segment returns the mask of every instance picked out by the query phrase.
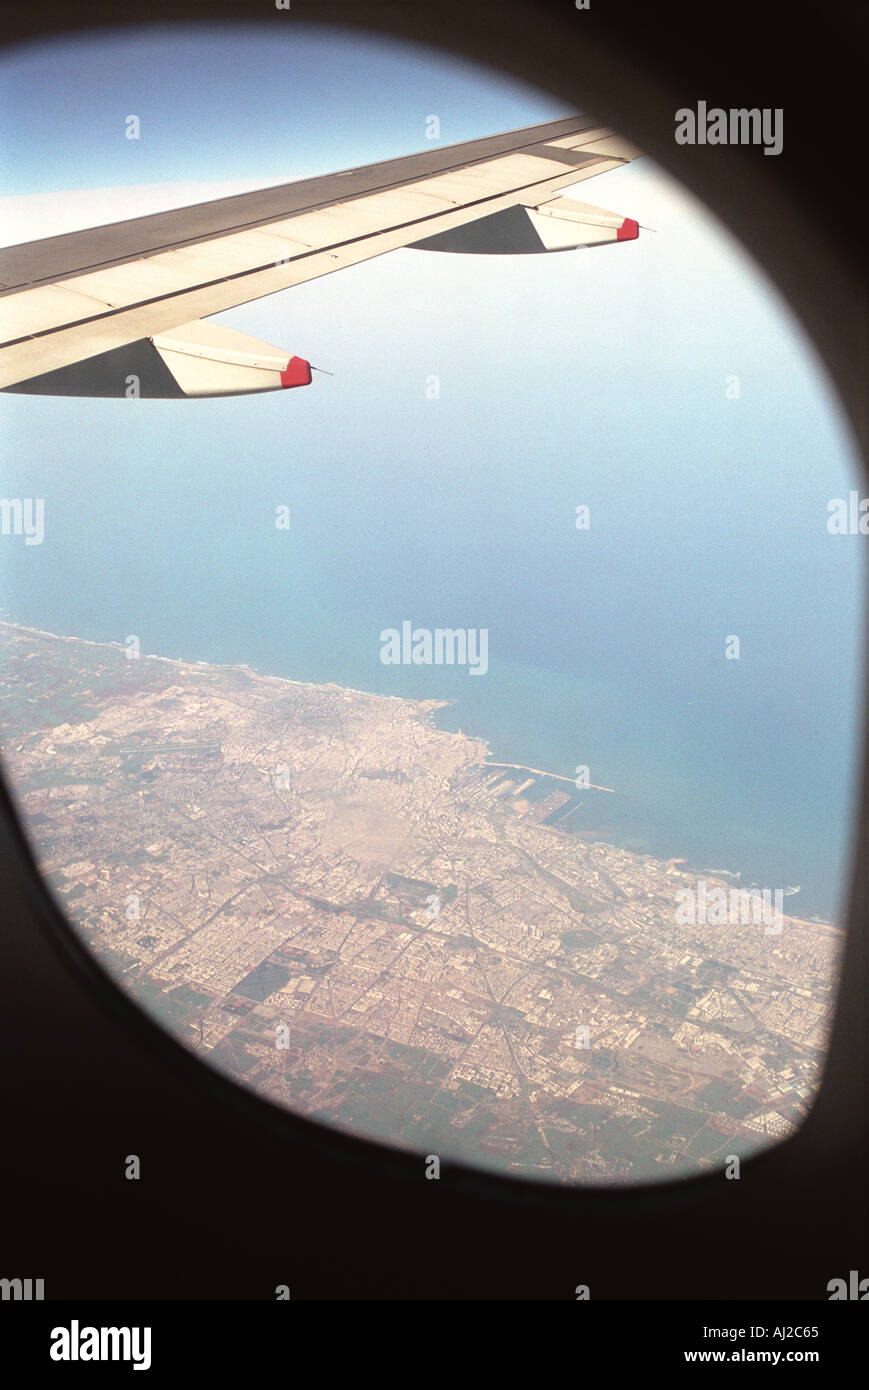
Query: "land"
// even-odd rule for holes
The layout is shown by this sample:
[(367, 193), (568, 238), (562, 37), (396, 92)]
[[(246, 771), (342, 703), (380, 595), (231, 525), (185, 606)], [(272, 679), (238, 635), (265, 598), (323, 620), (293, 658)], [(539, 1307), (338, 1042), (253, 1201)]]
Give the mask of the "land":
[(412, 701), (261, 676), (249, 670), (169, 660), (0, 623), (0, 725), (4, 763), (39, 862), (73, 925), (124, 989), (202, 1058), (277, 1104), (368, 1137), (477, 1166), (556, 1182), (628, 1183), (712, 1168), (793, 1133), (812, 1103), (829, 1026), (841, 934), (832, 926), (786, 916), (778, 936), (756, 924), (678, 925), (676, 893), (697, 883), (684, 865), (585, 841), (557, 825), (566, 794), (508, 779), (482, 742), (435, 727), (436, 701)]

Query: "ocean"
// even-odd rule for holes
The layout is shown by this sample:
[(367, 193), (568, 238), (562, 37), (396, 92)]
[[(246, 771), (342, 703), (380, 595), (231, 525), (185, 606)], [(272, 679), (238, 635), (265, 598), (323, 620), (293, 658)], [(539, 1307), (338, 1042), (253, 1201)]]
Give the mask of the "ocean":
[[(126, 403), (62, 402), (71, 426), (62, 451), (33, 452), (21, 494), (45, 495), (45, 541), (27, 548), (22, 537), (2, 536), (3, 617), (46, 630), (104, 642), (138, 636), (142, 652), (224, 664), (245, 663), (261, 673), (384, 693), (450, 701), (436, 722), (487, 740), (493, 758), (571, 777), (584, 765), (591, 781), (614, 791), (583, 791), (569, 827), (638, 852), (683, 859), (699, 870), (738, 874), (740, 883), (787, 890), (786, 911), (835, 921), (842, 908), (859, 722), (859, 567), (848, 537), (831, 538), (825, 531), (823, 482), (790, 507), (793, 531), (771, 528), (755, 488), (750, 509), (719, 493), (700, 530), (684, 526), (685, 497), (670, 479), (676, 509), (663, 508), (640, 477), (612, 492), (600, 477), (582, 487), (557, 460), (545, 483), (510, 454), (510, 441), (481, 477), (450, 464), (436, 486), (437, 442), (430, 439), (402, 469), (395, 454), (376, 455), (372, 422), (345, 454), (346, 432), (317, 455), (296, 445), (289, 464), (270, 437), (280, 417), (263, 400), (254, 403), (268, 426), (256, 470), (238, 455), (252, 404), (212, 403), (223, 432), (220, 454), (204, 467), (189, 434), (173, 454), (169, 426), (195, 424), (210, 403), (158, 403), (120, 450), (114, 443)], [(487, 629), (488, 671), (474, 677), (467, 667), (382, 664), (380, 633), (409, 620), (416, 626)], [(575, 529), (575, 498), (592, 502), (590, 530)], [(116, 422), (105, 443), (95, 449), (94, 420)], [(50, 419), (53, 403), (37, 401), (29, 420)], [(739, 660), (725, 659), (725, 638), (740, 636)], [(273, 524), (278, 505), (290, 505), (289, 531)]]

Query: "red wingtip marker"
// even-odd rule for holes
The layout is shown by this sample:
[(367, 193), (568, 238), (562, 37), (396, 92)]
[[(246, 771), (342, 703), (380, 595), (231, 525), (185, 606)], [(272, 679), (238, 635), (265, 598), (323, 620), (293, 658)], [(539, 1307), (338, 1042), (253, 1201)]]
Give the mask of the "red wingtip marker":
[(289, 361), (286, 367), (280, 374), (282, 388), (291, 388), (310, 384), (312, 379), (311, 366), (309, 362), (295, 355)]
[(638, 238), (639, 230), (639, 225), (637, 221), (630, 218), (625, 218), (617, 233), (617, 240), (620, 241), (630, 240)]

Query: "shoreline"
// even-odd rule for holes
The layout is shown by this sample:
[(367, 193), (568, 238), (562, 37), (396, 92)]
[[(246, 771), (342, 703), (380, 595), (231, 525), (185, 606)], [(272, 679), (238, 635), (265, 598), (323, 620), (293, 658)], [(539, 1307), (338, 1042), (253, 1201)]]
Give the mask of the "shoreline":
[[(342, 692), (374, 700), (397, 701), (413, 706), (423, 719), (430, 719), (438, 710), (457, 706), (458, 700), (430, 698), (422, 699), (354, 688), (335, 681), (327, 682), (302, 681), (288, 677), (264, 674), (244, 663), (222, 663), (199, 660), (194, 661), (141, 652), (138, 659), (162, 662), (178, 669), (193, 673), (204, 670), (227, 673), (243, 673), (248, 679), (262, 684)], [(679, 872), (695, 878), (705, 878), (728, 889), (737, 888), (743, 871), (716, 871), (693, 867), (683, 858), (636, 851), (597, 837), (584, 842), (581, 832), (560, 831), (564, 835), (585, 843), (598, 844), (616, 851), (679, 866)], [(48, 631), (0, 617), (0, 630), (7, 629), (40, 638), (96, 648), (123, 654), (126, 648), (120, 642), (105, 642)], [(461, 738), (467, 743), (485, 749), (483, 756), (472, 759), (479, 768), (485, 769), (493, 755), (488, 739), (467, 732), (438, 729), (435, 723), (438, 732)], [(827, 929), (839, 935), (844, 934), (845, 925), (825, 918), (800, 917), (792, 913), (784, 913), (786, 917), (807, 927)], [(540, 771), (539, 777), (570, 781), (565, 777)], [(506, 768), (519, 765), (495, 762), (492, 768)], [(593, 788), (600, 791), (612, 792), (612, 788)], [(557, 825), (545, 827), (557, 831)]]
[[(454, 699), (426, 698), (422, 699), (354, 688), (335, 681), (320, 682), (299, 680), (282, 676), (265, 674), (244, 663), (226, 663), (180, 658), (172, 658), (155, 653), (141, 652), (137, 659), (157, 661), (194, 672), (202, 669), (223, 672), (241, 672), (253, 680), (311, 689), (344, 691), (372, 699), (399, 701), (432, 710), (451, 706), (457, 703)], [(7, 628), (33, 636), (98, 648), (105, 651), (124, 653), (124, 644), (115, 641), (103, 642), (40, 629), (0, 617), (0, 629)]]

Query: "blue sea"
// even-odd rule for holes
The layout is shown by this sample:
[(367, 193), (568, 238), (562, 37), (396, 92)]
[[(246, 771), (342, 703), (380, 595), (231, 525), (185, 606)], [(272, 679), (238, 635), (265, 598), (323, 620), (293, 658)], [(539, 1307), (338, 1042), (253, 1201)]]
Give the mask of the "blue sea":
[[(842, 908), (859, 730), (860, 538), (828, 536), (826, 500), (852, 481), (836, 458), (816, 479), (808, 465), (818, 440), (802, 445), (792, 430), (773, 462), (752, 456), (748, 412), (726, 418), (724, 399), (710, 405), (713, 429), (673, 419), (671, 451), (658, 442), (637, 458), (634, 421), (620, 417), (567, 447), (562, 429), (546, 428), (547, 400), (534, 406), (535, 446), (504, 389), (467, 438), (468, 400), (439, 409), (417, 389), (373, 402), (360, 393), (331, 418), (311, 387), (306, 395), (228, 402), (3, 401), (7, 443), (3, 495), (45, 497), (45, 541), (26, 548), (21, 537), (1, 537), (3, 616), (45, 630), (102, 641), (138, 636), (144, 653), (254, 667), (259, 673), (447, 702), (438, 723), (487, 740), (492, 757), (573, 777), (578, 766), (613, 793), (585, 791), (569, 826), (631, 849), (741, 876), (741, 883), (792, 890), (785, 910), (834, 921)], [(416, 627), (487, 628), (490, 669), (475, 677), (464, 667), (383, 665), (379, 633), (406, 620)], [(275, 527), (275, 508), (290, 506), (290, 530)], [(739, 635), (740, 659), (725, 660), (725, 640)], [(590, 505), (590, 528), (576, 530), (578, 504)], [(748, 437), (734, 440), (734, 419)]]

